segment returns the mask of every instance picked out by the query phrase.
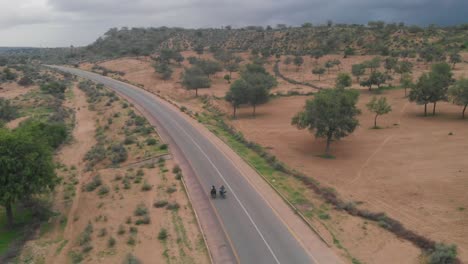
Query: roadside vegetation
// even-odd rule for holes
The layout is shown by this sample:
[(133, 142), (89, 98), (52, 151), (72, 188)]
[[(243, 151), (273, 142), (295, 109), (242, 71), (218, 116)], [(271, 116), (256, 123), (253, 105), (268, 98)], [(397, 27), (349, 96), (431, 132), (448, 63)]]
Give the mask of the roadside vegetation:
[[(421, 249), (426, 263), (455, 263), (460, 250), (448, 240), (443, 243), (436, 242), (432, 233), (413, 230), (397, 217), (391, 217), (385, 213), (388, 207), (378, 207), (379, 211), (370, 210), (360, 205), (368, 201), (347, 201), (334, 189), (318, 182), (313, 175), (306, 175), (297, 168), (282, 162), (272, 154), (276, 144), (262, 146), (247, 139), (240, 124), (259, 122), (270, 113), (263, 110), (278, 102), (279, 97), (303, 98), (283, 126), (307, 130), (313, 135), (301, 134), (324, 144), (313, 156), (329, 159), (319, 162), (346, 162), (342, 156), (336, 154), (338, 147), (357, 140), (362, 134), (359, 130), (362, 115), (371, 122), (364, 129), (375, 136), (375, 144), (379, 135), (400, 127), (400, 121), (390, 118), (396, 112), (403, 112), (408, 104), (421, 105), (421, 113), (414, 113), (416, 121), (430, 123), (451, 118), (451, 124), (463, 122), (468, 104), (468, 84), (459, 72), (465, 67), (468, 44), (467, 25), (447, 27), (428, 26), (424, 28), (371, 20), (367, 25), (312, 25), (307, 23), (300, 27), (275, 26), (215, 29), (133, 28), (110, 29), (104, 36), (85, 48), (49, 50), (48, 61), (70, 63), (79, 68), (80, 58), (92, 62), (89, 70), (135, 84), (166, 99), (178, 102), (180, 110), (194, 117), (227, 143), (254, 168), (302, 215), (332, 244), (353, 263), (360, 263), (358, 259), (369, 257), (351, 245), (337, 219), (358, 219), (364, 236), (385, 230), (397, 237), (406, 240)], [(77, 187), (77, 173), (69, 169), (67, 198), (71, 202), (79, 189), (96, 199), (117, 201), (132, 191), (141, 194), (157, 194), (152, 204), (139, 201), (126, 208), (127, 216), (111, 226), (92, 223), (92, 233), (81, 216), (77, 216), (85, 242), (72, 243), (73, 250), (69, 251), (69, 258), (77, 262), (83, 261), (103, 243), (93, 241), (95, 236), (104, 237), (110, 253), (123, 244), (129, 247), (138, 246), (142, 227), (157, 225), (156, 237), (163, 249), (162, 256), (169, 262), (176, 257), (183, 257), (187, 248), (174, 252), (174, 242), (194, 248), (193, 241), (181, 243), (186, 237), (184, 228), (179, 226), (178, 214), (185, 206), (172, 198), (182, 190), (177, 182), (169, 184), (171, 164), (158, 156), (167, 154), (167, 145), (161, 142), (148, 123), (132, 109), (130, 104), (105, 88), (90, 82), (82, 82), (78, 85), (88, 96), (89, 107), (99, 115), (95, 133), (96, 143), (84, 157), (88, 178)], [(0, 81), (6, 84), (16, 81), (24, 87), (37, 85), (41, 88), (24, 96), (37, 100), (34, 110), (16, 99), (1, 99), (0, 104), (0, 123), (7, 123), (28, 113), (43, 121), (52, 111), (59, 122), (66, 112), (51, 110), (67, 97), (67, 86), (53, 80), (41, 81), (32, 70), (15, 65), (22, 57), (14, 53), (3, 58)], [(151, 70), (147, 81), (132, 68), (98, 60), (123, 57), (143, 64)], [(171, 223), (160, 223), (151, 215), (154, 210), (171, 215)], [(445, 112), (448, 102), (461, 111), (458, 118), (449, 117)], [(156, 168), (161, 181), (156, 183), (146, 175)], [(396, 105), (394, 94), (400, 94), (406, 104)], [(119, 170), (111, 181), (106, 170)], [(136, 256), (126, 254), (127, 262), (138, 261)], [(173, 170), (176, 180), (182, 177), (180, 171)], [(38, 99), (38, 94), (53, 100)], [(392, 137), (387, 135), (381, 146)], [(268, 137), (268, 126), (262, 134)], [(246, 115), (244, 108), (252, 109)], [(104, 202), (99, 209), (108, 207)], [(153, 76), (162, 82), (155, 83)]]

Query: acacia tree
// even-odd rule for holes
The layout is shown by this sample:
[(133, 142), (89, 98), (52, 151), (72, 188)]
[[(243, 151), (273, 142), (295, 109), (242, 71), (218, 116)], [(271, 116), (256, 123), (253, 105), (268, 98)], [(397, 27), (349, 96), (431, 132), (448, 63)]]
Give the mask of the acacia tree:
[(433, 83), (431, 91), (431, 100), (430, 100), (433, 104), (433, 115), (435, 115), (436, 105), (438, 101), (447, 101), (447, 92), (449, 87), (453, 82), (452, 76), (453, 76), (450, 65), (444, 62), (440, 63), (432, 64), (432, 69), (429, 74), (432, 82)]
[(316, 138), (326, 138), (326, 145), (325, 154), (329, 155), (331, 140), (338, 140), (353, 132), (359, 123), (356, 117), (360, 112), (356, 105), (359, 95), (358, 91), (339, 89), (323, 89), (315, 94), (314, 98), (306, 101), (304, 110), (296, 114), (292, 120), (292, 124), (299, 129), (307, 129), (312, 132), (314, 130)]
[(454, 52), (452, 53), (451, 53), (449, 58), (450, 62), (451, 64), (452, 62), (452, 69), (454, 69), (456, 64), (462, 62), (462, 58), (460, 54), (458, 52)]
[(463, 106), (462, 115), (463, 120), (465, 117), (465, 111), (468, 105), (468, 79), (463, 78), (457, 81), (456, 81), (454, 85), (449, 88), (449, 95), (451, 99), (452, 102), (457, 105)]
[(420, 105), (424, 104), (424, 116), (427, 116), (427, 104), (430, 103), (431, 97), (432, 81), (428, 73), (423, 73), (425, 74), (421, 75), (418, 81), (409, 94), (409, 99), (411, 102), (415, 102)]
[(246, 81), (242, 79), (237, 79), (239, 80), (234, 81), (230, 87), (229, 91), (226, 93), (225, 100), (231, 103), (231, 104), (233, 108), (233, 118), (236, 118), (236, 112), (237, 108), (241, 105), (249, 102), (248, 92), (249, 94), (249, 85)]
[(186, 87), (186, 89), (193, 90), (197, 91), (196, 92), (196, 96), (198, 96), (198, 89), (201, 88), (208, 88), (212, 85), (211, 84), (210, 80), (206, 75), (199, 67), (195, 66), (190, 68), (185, 69), (185, 71), (182, 75), (182, 85)]
[(387, 99), (386, 97), (382, 97), (378, 99), (377, 98), (376, 96), (373, 96), (370, 102), (369, 101), (366, 105), (367, 109), (375, 114), (374, 121), (374, 128), (378, 128), (377, 124), (377, 120), (378, 116), (391, 112), (392, 110), (391, 106), (388, 104)]
[(352, 75), (356, 77), (358, 83), (359, 81), (360, 83), (360, 76), (364, 75), (365, 71), (365, 66), (361, 64), (356, 64), (352, 65), (352, 70), (351, 68)]
[(409, 88), (413, 87), (412, 76), (408, 73), (404, 73), (400, 80), (400, 85), (404, 88), (405, 94), (405, 98), (407, 95), (407, 88)]
[(160, 75), (163, 80), (167, 80), (171, 78), (173, 71), (167, 62), (162, 62), (158, 63), (155, 63), (153, 66), (156, 72)]
[(318, 64), (320, 58), (324, 56), (324, 52), (321, 50), (314, 50), (311, 54), (311, 58), (312, 56), (315, 60), (315, 64)]
[(327, 69), (327, 73), (330, 74), (330, 69), (334, 67), (335, 64), (334, 63), (332, 60), (329, 60), (325, 62), (325, 66)]
[(269, 97), (269, 92), (267, 88), (262, 85), (249, 85), (248, 88), (248, 102), (252, 105), (253, 109), (252, 115), (255, 117), (256, 113), (256, 106), (267, 102)]
[(378, 71), (372, 71), (368, 79), (360, 82), (360, 85), (363, 86), (368, 87), (369, 91), (373, 90), (372, 89), (372, 85), (377, 85), (378, 89), (386, 80), (386, 76), (382, 73)]
[(352, 84), (351, 76), (347, 73), (339, 73), (336, 80), (336, 87), (339, 88), (343, 88), (350, 87)]
[(395, 72), (399, 74), (400, 74), (400, 79), (402, 78), (404, 74), (413, 72), (412, 71), (413, 65), (411, 62), (407, 61), (400, 61), (396, 66), (394, 69)]
[(221, 64), (215, 61), (211, 60), (198, 59), (195, 63), (195, 65), (199, 68), (206, 74), (208, 78), (212, 75), (223, 70)]
[(389, 57), (384, 60), (384, 66), (388, 73), (396, 68), (398, 64), (398, 60), (397, 58)]
[(321, 67), (317, 67), (319, 68), (314, 68), (312, 71), (313, 74), (318, 75), (318, 80), (320, 81), (321, 74), (322, 76), (325, 72), (326, 71), (325, 68)]
[(304, 58), (303, 60), (302, 56), (295, 56), (293, 62), (297, 67), (296, 71), (300, 71), (299, 70), (301, 66), (304, 62)]
[(10, 228), (13, 224), (13, 211), (12, 206), (18, 201), (29, 197), (35, 194), (51, 191), (58, 182), (58, 179), (55, 174), (52, 159), (52, 154), (49, 146), (39, 140), (35, 140), (30, 134), (17, 132), (11, 132), (7, 130), (0, 130), (0, 204), (4, 206), (6, 210), (7, 223)]

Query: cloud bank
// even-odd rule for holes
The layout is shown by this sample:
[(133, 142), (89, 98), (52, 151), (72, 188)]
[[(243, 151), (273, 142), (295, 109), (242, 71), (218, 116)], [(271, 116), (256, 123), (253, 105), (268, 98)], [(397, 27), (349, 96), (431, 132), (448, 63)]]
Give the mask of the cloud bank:
[(408, 24), (426, 25), (430, 24), (449, 25), (467, 23), (468, 19), (464, 13), (468, 8), (468, 1), (464, 0), (330, 0), (284, 0), (280, 1), (268, 0), (183, 0), (175, 1), (157, 0), (79, 0), (21, 0), (21, 3), (5, 0), (0, 0), (0, 46), (31, 46), (46, 47), (87, 45), (112, 27), (147, 27), (174, 26), (191, 28), (208, 27), (217, 27), (229, 25), (236, 27), (251, 25), (274, 25), (278, 24), (299, 25), (305, 22), (324, 23), (329, 20), (339, 23), (359, 23), (364, 24), (371, 20), (382, 20), (388, 22), (404, 22)]

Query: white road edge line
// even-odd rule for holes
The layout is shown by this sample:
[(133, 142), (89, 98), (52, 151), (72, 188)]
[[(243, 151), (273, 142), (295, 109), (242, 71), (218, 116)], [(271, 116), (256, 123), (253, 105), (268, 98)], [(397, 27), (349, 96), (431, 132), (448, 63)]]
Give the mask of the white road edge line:
[(272, 249), (266, 240), (256, 224), (242, 203), (229, 184), (219, 170), (208, 156), (200, 146), (186, 131), (179, 123), (169, 118), (169, 120), (177, 126), (183, 133), (187, 135), (187, 136), (197, 147), (207, 159), (227, 186), (249, 219), (269, 250), (275, 260), (277, 264), (281, 264), (280, 262), (274, 253)]

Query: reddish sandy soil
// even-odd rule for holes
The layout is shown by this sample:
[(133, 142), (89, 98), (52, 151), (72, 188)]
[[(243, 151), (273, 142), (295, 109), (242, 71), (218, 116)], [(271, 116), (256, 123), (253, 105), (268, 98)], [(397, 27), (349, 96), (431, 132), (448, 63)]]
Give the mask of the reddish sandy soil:
[(35, 88), (37, 88), (37, 86), (23, 87), (14, 82), (10, 82), (8, 83), (4, 83), (0, 84), (0, 96), (1, 98), (12, 99), (18, 96), (25, 94)]
[[(281, 160), (327, 185), (333, 187), (346, 199), (363, 202), (360, 206), (375, 211), (383, 211), (402, 222), (407, 227), (434, 240), (457, 244), (461, 259), (468, 260), (468, 230), (467, 226), (468, 200), (466, 193), (468, 178), (468, 165), (466, 158), (468, 143), (466, 139), (468, 121), (461, 119), (461, 108), (447, 103), (438, 103), (436, 116), (422, 117), (423, 107), (409, 102), (403, 96), (403, 90), (388, 90), (377, 96), (386, 96), (394, 109), (390, 114), (380, 117), (378, 123), (383, 129), (369, 129), (373, 124), (373, 115), (366, 110), (365, 105), (373, 95), (357, 85), (353, 76), (353, 87), (362, 89), (359, 106), (362, 111), (360, 126), (352, 135), (332, 144), (332, 152), (336, 159), (323, 159), (318, 157), (324, 150), (324, 140), (316, 140), (309, 132), (300, 130), (290, 125), (292, 116), (300, 110), (308, 97), (298, 96), (277, 98), (257, 108), (257, 118), (250, 118), (251, 108), (247, 107), (239, 109), (239, 118), (231, 123), (248, 138), (266, 147)], [(376, 226), (342, 214), (332, 215), (333, 225), (326, 225), (338, 233), (341, 241), (353, 256), (368, 263), (392, 263), (394, 256), (401, 256), (397, 263), (415, 263), (419, 251), (413, 246), (396, 238)], [(199, 100), (193, 100), (193, 92), (185, 91), (178, 82), (182, 67), (176, 68), (172, 80), (162, 82), (153, 71), (150, 58), (125, 58), (99, 64), (109, 69), (122, 71), (126, 73), (123, 77), (133, 83), (142, 84), (147, 89), (170, 97), (196, 111), (201, 111)], [(282, 74), (294, 79), (314, 83), (322, 87), (332, 87), (338, 70), (333, 70), (318, 82), (316, 77), (310, 73), (316, 61), (305, 57), (305, 63), (299, 71), (292, 65), (280, 65)], [(328, 55), (318, 61), (322, 64), (329, 59), (340, 58), (342, 71), (350, 71), (351, 65), (373, 58), (370, 56), (355, 56), (345, 59), (337, 55)], [(214, 77), (212, 88), (200, 90), (200, 94), (223, 96), (229, 86), (222, 80), (223, 72)], [(308, 92), (315, 89), (290, 84), (280, 79), (279, 85), (273, 92), (301, 91)], [(454, 69), (455, 77), (468, 76), (468, 63), (460, 63)], [(428, 68), (425, 64), (412, 60), (416, 65), (414, 72), (415, 79)], [(215, 100), (216, 104), (225, 111), (230, 113), (231, 107), (221, 100)], [(273, 63), (265, 65), (271, 73)], [(399, 81), (398, 76), (394, 76), (394, 85)], [(468, 54), (464, 53), (464, 60), (468, 60)], [(194, 55), (188, 52), (183, 56)]]
[[(95, 145), (96, 119), (107, 123), (107, 118), (120, 111), (124, 117), (120, 102), (114, 103), (112, 107), (104, 107), (105, 100), (96, 106), (97, 111), (89, 111), (85, 93), (74, 86), (73, 95), (64, 105), (75, 111), (75, 127), (73, 131), (73, 141), (62, 148), (56, 157), (64, 166), (56, 172), (63, 178), (63, 184), (59, 186), (55, 195), (54, 210), (64, 215), (50, 220), (50, 226), (46, 230), (38, 232), (37, 238), (28, 242), (21, 255), (22, 260), (32, 259), (38, 263), (71, 263), (71, 254), (81, 255), (84, 263), (122, 263), (129, 252), (144, 263), (209, 263), (203, 240), (190, 204), (181, 184), (170, 170), (175, 166), (171, 159), (164, 163), (150, 167), (131, 166), (125, 168), (126, 162), (119, 168), (98, 168), (87, 172), (83, 156)], [(106, 195), (99, 195), (97, 190), (90, 192), (84, 190), (84, 185), (90, 182), (96, 174), (101, 176), (103, 186), (110, 188)], [(84, 247), (79, 245), (79, 240), (88, 224), (92, 225), (93, 231), (91, 235), (91, 252), (82, 253)], [(142, 218), (133, 214), (139, 204), (146, 206), (151, 223), (137, 226), (136, 221)], [(113, 139), (121, 138), (122, 122), (113, 122), (114, 128), (107, 130), (106, 135)], [(177, 203), (181, 207), (177, 210), (153, 207), (153, 202), (166, 199), (169, 203)], [(128, 145), (129, 161), (136, 161), (143, 155)], [(168, 236), (164, 243), (157, 238), (161, 228), (167, 229)], [(108, 247), (108, 241), (112, 236), (116, 241), (113, 247)], [(71, 186), (74, 190), (71, 199), (65, 199)], [(152, 187), (149, 191), (142, 191), (143, 183)], [(136, 174), (141, 170), (142, 174), (140, 182), (136, 181)], [(120, 225), (124, 230), (124, 234), (119, 234)], [(134, 238), (134, 245), (129, 244), (130, 238)], [(147, 135), (158, 139), (156, 133)], [(128, 187), (123, 183), (128, 176)], [(66, 219), (65, 223), (60, 224), (60, 219)]]
[(269, 148), (271, 152), (293, 167), (299, 169), (312, 177), (337, 189), (339, 193), (352, 200), (365, 202), (362, 206), (377, 211), (383, 211), (399, 220), (406, 226), (433, 239), (458, 244), (462, 259), (468, 259), (468, 250), (466, 221), (468, 204), (468, 197), (465, 192), (468, 187), (468, 164), (466, 160), (468, 145), (466, 140), (468, 121), (460, 118), (461, 108), (447, 103), (440, 103), (435, 117), (422, 117), (422, 107), (409, 103), (402, 96), (403, 90), (394, 90), (385, 93), (393, 108), (393, 112), (380, 118), (379, 123), (384, 129), (369, 129), (373, 124), (373, 116), (365, 109), (365, 105), (370, 99), (371, 95), (366, 92), (362, 93), (359, 105), (363, 112), (360, 118), (360, 126), (351, 136), (332, 144), (332, 151), (336, 159), (330, 160), (317, 157), (324, 152), (324, 141), (320, 139), (316, 140), (309, 132), (298, 130), (289, 124), (293, 115), (304, 105), (306, 97), (294, 97), (276, 99), (258, 109), (257, 119), (250, 118), (250, 108), (240, 109), (240, 119), (231, 122), (249, 139)]

